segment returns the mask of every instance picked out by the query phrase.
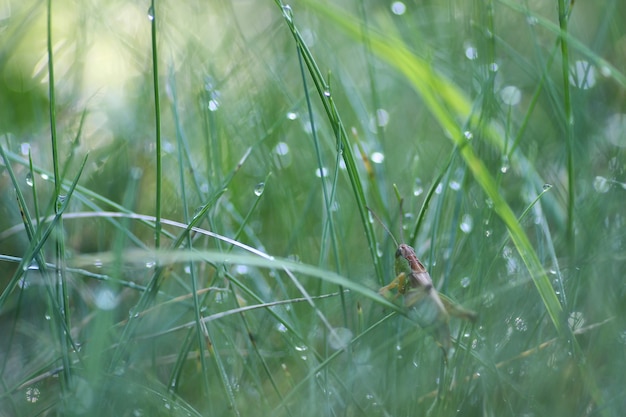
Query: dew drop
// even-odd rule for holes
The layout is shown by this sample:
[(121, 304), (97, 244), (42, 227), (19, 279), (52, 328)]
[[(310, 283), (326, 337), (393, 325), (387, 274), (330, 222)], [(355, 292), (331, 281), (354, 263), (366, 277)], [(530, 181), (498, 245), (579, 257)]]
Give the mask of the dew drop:
[(578, 311), (575, 311), (571, 312), (568, 318), (568, 324), (570, 328), (574, 331), (581, 329), (584, 325), (585, 324), (585, 320), (582, 312)]
[(207, 106), (209, 111), (213, 112), (217, 111), (219, 107), (219, 103), (217, 100), (213, 99), (212, 99), (208, 101), (208, 106)]
[(473, 220), (471, 215), (467, 214), (463, 215), (460, 225), (459, 226), (459, 227), (461, 231), (467, 234), (470, 233), (473, 228)]
[(241, 275), (245, 275), (249, 273), (249, 267), (246, 265), (236, 265), (233, 269), (235, 274)]
[(143, 172), (142, 168), (138, 167), (132, 167), (130, 170), (130, 177), (134, 180), (138, 180), (142, 177), (143, 173)]
[(502, 160), (502, 164), (500, 168), (501, 173), (506, 174), (510, 168), (510, 162), (507, 156), (505, 155)]
[(601, 176), (596, 176), (593, 182), (593, 186), (596, 191), (600, 193), (605, 193), (609, 191), (610, 185), (609, 181), (605, 178)]
[(609, 66), (603, 65), (600, 67), (600, 71), (601, 75), (608, 78), (609, 77), (612, 75), (612, 72)]
[(379, 127), (383, 127), (387, 125), (389, 122), (389, 114), (386, 110), (381, 108), (382, 109), (377, 109), (376, 113), (376, 117), (377, 123)]
[(104, 288), (97, 292), (94, 297), (94, 301), (97, 307), (102, 310), (111, 310), (115, 308), (119, 303), (119, 299), (116, 294), (112, 289), (108, 288)]
[(283, 12), (283, 16), (290, 22), (294, 21), (293, 20), (293, 11), (290, 5), (284, 5), (282, 8)]
[(467, 288), (470, 284), (471, 283), (471, 279), (467, 276), (461, 279), (461, 285), (463, 288)]
[(538, 22), (538, 21), (537, 17), (533, 16), (528, 16), (526, 19), (526, 21), (529, 26), (533, 26), (537, 24)]
[(28, 143), (22, 143), (20, 146), (20, 151), (21, 155), (25, 156), (29, 156), (28, 155), (31, 149), (31, 145)]
[(374, 152), (370, 157), (370, 158), (373, 163), (380, 164), (383, 162), (385, 157), (383, 153), (379, 152)]
[(290, 120), (296, 120), (298, 118), (298, 114), (294, 112), (288, 112), (286, 115), (287, 119)]
[(27, 402), (32, 403), (36, 403), (39, 399), (40, 395), (40, 391), (38, 388), (34, 387), (30, 387), (26, 389), (25, 396)]
[(472, 45), (468, 45), (465, 49), (465, 54), (466, 58), (470, 60), (474, 60), (478, 58), (478, 53), (476, 48)]
[(552, 188), (552, 185), (547, 183), (545, 184), (544, 184), (542, 188), (543, 188), (544, 191), (546, 191)]
[(150, 6), (148, 10), (148, 18), (151, 22), (152, 21), (155, 19), (154, 9), (153, 6)]
[(343, 327), (333, 328), (329, 335), (328, 342), (331, 348), (336, 350), (345, 349), (349, 344), (352, 339), (353, 335), (352, 330)]
[(614, 145), (622, 148), (626, 147), (626, 114), (620, 113), (616, 113), (608, 117), (604, 123), (604, 135), (609, 142)]
[(315, 174), (318, 178), (322, 178), (327, 176), (328, 175), (328, 171), (327, 168), (323, 167), (320, 169), (321, 168), (316, 169)]
[(259, 197), (263, 194), (265, 186), (265, 184), (264, 182), (260, 182), (255, 186), (254, 190), (254, 194)]
[(578, 60), (574, 64), (570, 69), (569, 80), (570, 84), (576, 87), (584, 90), (591, 88), (595, 85), (596, 81), (595, 71), (595, 67), (591, 65), (588, 61)]
[(325, 97), (330, 98), (331, 96), (331, 92), (328, 90), (324, 90), (323, 94), (324, 96)]
[(275, 146), (274, 151), (277, 155), (279, 155), (283, 156), (289, 153), (289, 146), (284, 142), (280, 142)]
[(466, 140), (471, 140), (473, 139), (473, 135), (472, 132), (468, 131), (465, 131), (463, 134)]
[(520, 90), (515, 86), (510, 85), (504, 87), (500, 92), (500, 97), (504, 104), (511, 106), (514, 106), (520, 103), (522, 95)]
[(376, 254), (379, 258), (383, 256), (383, 252), (379, 243), (377, 241), (376, 246)]
[(399, 1), (396, 1), (391, 4), (391, 10), (393, 14), (398, 15), (403, 15), (406, 11), (406, 6), (403, 2)]
[(278, 323), (276, 326), (276, 328), (279, 332), (284, 333), (288, 331), (287, 327), (282, 323)]
[(30, 172), (26, 175), (26, 179), (25, 180), (27, 185), (32, 187), (34, 184), (34, 182), (32, 174)]
[(413, 190), (413, 194), (414, 196), (418, 196), (422, 194), (424, 191), (421, 180), (422, 179), (416, 178)]

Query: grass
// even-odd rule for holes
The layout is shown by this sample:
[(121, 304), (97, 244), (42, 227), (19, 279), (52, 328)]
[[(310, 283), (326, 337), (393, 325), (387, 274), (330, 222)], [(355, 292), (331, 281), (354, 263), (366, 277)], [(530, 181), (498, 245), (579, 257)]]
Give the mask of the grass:
[[(625, 186), (623, 91), (626, 85), (620, 16), (626, 12), (622, 3), (535, 5), (505, 1), (459, 4), (301, 1), (287, 5), (278, 0), (245, 6), (234, 3), (146, 3), (144, 7), (113, 1), (106, 5), (11, 3), (0, 33), (1, 98), (10, 105), (1, 115), (0, 278), (0, 415), (202, 415), (355, 416), (548, 415), (615, 416), (623, 409), (625, 318), (623, 193)], [(414, 247), (441, 292), (480, 313), (476, 324), (450, 320), (454, 347), (446, 361), (428, 330), (420, 329), (403, 308), (376, 293), (392, 279), (395, 246), (367, 209), (371, 208), (393, 232)]]

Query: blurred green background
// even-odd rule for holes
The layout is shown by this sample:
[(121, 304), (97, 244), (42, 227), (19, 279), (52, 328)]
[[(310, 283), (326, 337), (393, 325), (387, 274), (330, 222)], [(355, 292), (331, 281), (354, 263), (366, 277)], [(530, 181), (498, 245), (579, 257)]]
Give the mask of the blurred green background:
[[(620, 416), (626, 408), (626, 286), (624, 281), (626, 232), (626, 4), (618, 0), (566, 3), (562, 1), (296, 1), (288, 5), (270, 1), (150, 2), (104, 1), (52, 1), (50, 33), (46, 2), (0, 0), (0, 145), (4, 149), (0, 177), (0, 416), (69, 415), (475, 416)], [(451, 319), (454, 348), (446, 362), (432, 337), (377, 296), (376, 290), (393, 279), (394, 243), (364, 207), (369, 206), (395, 235), (413, 246), (441, 292), (480, 313), (475, 325)], [(68, 205), (52, 233), (43, 235), (50, 222), (36, 222), (53, 215), (58, 202)], [(162, 251), (155, 255), (155, 216), (163, 218)], [(201, 231), (222, 235), (265, 254), (261, 256)], [(55, 163), (65, 185), (56, 191), (53, 176)], [(183, 234), (185, 225), (198, 213), (195, 232)], [(54, 83), (50, 90), (49, 52), (53, 55)], [(67, 200), (68, 187), (78, 177), (78, 187)], [(393, 184), (403, 199), (402, 214)], [(159, 99), (155, 106), (155, 67)], [(521, 229), (510, 228), (518, 217)]]

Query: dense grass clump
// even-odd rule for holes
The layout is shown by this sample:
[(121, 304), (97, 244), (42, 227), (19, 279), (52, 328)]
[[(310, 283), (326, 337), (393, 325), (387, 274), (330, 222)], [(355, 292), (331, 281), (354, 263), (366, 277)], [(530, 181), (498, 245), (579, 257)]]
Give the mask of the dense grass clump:
[[(618, 416), (624, 408), (626, 316), (624, 195), (626, 191), (625, 4), (617, 0), (593, 2), (383, 2), (379, 1), (217, 2), (36, 2), (7, 0), (0, 8), (0, 416), (58, 415), (183, 416), (420, 416)], [(411, 312), (377, 290), (392, 280), (395, 246), (385, 227), (415, 249), (440, 292), (479, 313), (475, 324), (451, 318), (452, 349), (445, 358), (430, 330), (418, 327)]]

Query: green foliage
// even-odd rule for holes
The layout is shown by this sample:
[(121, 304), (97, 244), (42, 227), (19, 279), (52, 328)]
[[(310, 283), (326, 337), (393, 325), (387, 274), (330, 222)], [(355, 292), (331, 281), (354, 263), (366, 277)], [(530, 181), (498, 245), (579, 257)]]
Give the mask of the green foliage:
[[(72, 415), (473, 416), (618, 416), (625, 407), (626, 288), (624, 284), (626, 230), (623, 205), (626, 182), (624, 91), (624, 3), (614, 0), (587, 3), (463, 2), (254, 2), (95, 2), (8, 2), (0, 5), (0, 296), (0, 416)], [(415, 249), (441, 294), (479, 313), (475, 324), (451, 318), (452, 349), (446, 362), (433, 338), (402, 305), (379, 296), (378, 289), (392, 280), (395, 245), (367, 211), (368, 206)], [(402, 219), (397, 196), (403, 198)]]

